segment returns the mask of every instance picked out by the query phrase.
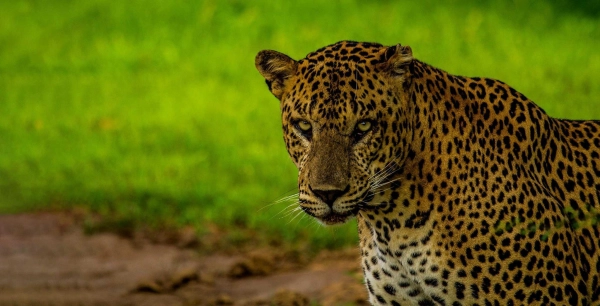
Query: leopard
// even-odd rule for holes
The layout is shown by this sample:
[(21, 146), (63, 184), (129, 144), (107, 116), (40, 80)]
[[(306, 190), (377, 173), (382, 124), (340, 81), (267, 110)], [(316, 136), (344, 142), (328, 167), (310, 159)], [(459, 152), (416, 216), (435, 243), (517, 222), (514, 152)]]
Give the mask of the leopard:
[(349, 41), (341, 41), (316, 50), (299, 61), (274, 50), (263, 50), (256, 55), (255, 65), (271, 92), (280, 102), (283, 137), (289, 156), (298, 169), (298, 206), (306, 213), (324, 225), (337, 225), (356, 218), (361, 265), (370, 304), (380, 305), (600, 305), (600, 121), (553, 118), (523, 94), (501, 81), (495, 79), (454, 75), (415, 59), (409, 46)]

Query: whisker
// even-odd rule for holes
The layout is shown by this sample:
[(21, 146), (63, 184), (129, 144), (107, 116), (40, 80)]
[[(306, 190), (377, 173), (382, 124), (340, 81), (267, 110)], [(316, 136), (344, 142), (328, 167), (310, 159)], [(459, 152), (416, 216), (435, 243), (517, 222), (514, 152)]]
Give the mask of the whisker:
[(389, 167), (395, 163), (401, 156), (401, 154), (399, 153), (389, 161), (384, 167), (373, 175), (374, 176), (375, 176), (380, 173), (381, 173), (387, 169)]
[[(299, 202), (295, 202), (290, 204), (277, 213), (272, 216), (271, 215), (271, 220), (279, 215), (284, 214), (280, 217), (282, 218), (288, 215), (289, 215), (289, 213), (294, 211), (298, 209), (300, 209), (300, 207), (298, 206)], [(295, 206), (296, 206), (298, 207), (294, 207)]]
[(392, 189), (392, 187), (388, 187), (390, 188), (387, 188), (379, 190), (373, 191), (374, 193), (379, 195), (382, 194), (387, 191)]
[(294, 229), (296, 229), (299, 224), (306, 218), (309, 216), (306, 214), (302, 214), (302, 216), (297, 220), (295, 226), (294, 224)]
[(299, 216), (301, 216), (303, 213), (303, 211), (299, 211), (294, 217), (287, 222), (287, 224), (289, 224), (295, 219)]
[(294, 193), (294, 194), (282, 197), (282, 198), (271, 203), (266, 205), (256, 211), (260, 211), (269, 207), (285, 202), (293, 200), (296, 200), (299, 195), (299, 193)]
[(377, 177), (379, 179), (386, 176), (395, 171), (399, 168), (399, 165), (396, 163), (397, 159), (401, 156), (398, 156), (398, 157), (388, 163), (380, 173)]
[(274, 202), (275, 203), (279, 203), (287, 201), (291, 199), (293, 199), (297, 197), (298, 197), (299, 193), (294, 193), (294, 194), (284, 197)]
[(372, 176), (368, 180), (374, 183), (378, 183), (382, 181), (387, 177), (395, 172), (399, 167), (395, 162), (400, 156), (399, 154), (398, 156), (394, 158), (394, 159), (384, 166), (384, 168), (377, 172)]
[(312, 226), (312, 230), (315, 231), (324, 226), (319, 222), (317, 220), (313, 219)]
[(374, 190), (383, 186), (388, 185), (394, 182), (399, 181), (402, 179), (400, 178), (396, 178), (398, 179), (394, 179), (383, 183), (377, 184), (373, 184), (372, 186), (372, 190)]
[(290, 209), (286, 212), (280, 217), (282, 219), (288, 217), (293, 214), (301, 210), (301, 207), (297, 206), (299, 207), (292, 208)]
[(389, 168), (390, 167), (394, 164), (393, 161), (391, 161), (383, 167), (383, 168), (376, 172), (370, 177), (369, 176), (369, 180), (374, 180), (378, 177), (384, 174)]
[(378, 202), (380, 203), (375, 203), (370, 205), (370, 206), (374, 206), (374, 207), (384, 204), (384, 202)]

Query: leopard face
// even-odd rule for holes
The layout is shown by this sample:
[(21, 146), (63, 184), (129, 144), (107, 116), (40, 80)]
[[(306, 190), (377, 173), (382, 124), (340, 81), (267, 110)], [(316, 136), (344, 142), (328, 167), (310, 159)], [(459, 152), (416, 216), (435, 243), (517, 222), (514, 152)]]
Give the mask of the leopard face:
[(326, 224), (342, 223), (360, 211), (384, 205), (378, 198), (379, 191), (386, 188), (401, 164), (407, 151), (407, 140), (411, 138), (411, 121), (405, 116), (398, 115), (406, 112), (407, 96), (402, 92), (397, 92), (395, 88), (406, 86), (404, 69), (412, 59), (411, 49), (399, 46), (389, 49), (377, 44), (357, 44), (350, 41), (316, 51), (300, 61), (295, 61), (284, 55), (273, 51), (263, 51), (257, 58), (257, 66), (266, 79), (272, 92), (281, 102), (284, 137), (289, 154), (299, 170), (299, 203), (305, 212)]

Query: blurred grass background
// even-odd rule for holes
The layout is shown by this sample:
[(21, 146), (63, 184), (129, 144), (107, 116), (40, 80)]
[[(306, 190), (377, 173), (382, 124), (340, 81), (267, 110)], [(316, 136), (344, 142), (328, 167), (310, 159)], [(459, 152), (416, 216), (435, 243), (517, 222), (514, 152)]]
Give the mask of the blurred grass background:
[(169, 227), (194, 226), (201, 235), (210, 223), (226, 230), (230, 242), (250, 238), (273, 242), (306, 242), (316, 249), (356, 243), (355, 224), (323, 229), (308, 218), (290, 213), (289, 202), (268, 204), (295, 191), (297, 174), (285, 151), (280, 126), (278, 102), (268, 91), (261, 76), (254, 69), (254, 56), (261, 49), (275, 49), (298, 59), (317, 48), (341, 40), (374, 41), (389, 45), (400, 43), (411, 46), (417, 58), (455, 74), (502, 79), (529, 97), (554, 116), (575, 119), (600, 119), (600, 5), (598, 1), (491, 1), (298, 1), (234, 0), (110, 1), (104, 0), (72, 1), (0, 1), (0, 214), (29, 211), (81, 209), (132, 226)]

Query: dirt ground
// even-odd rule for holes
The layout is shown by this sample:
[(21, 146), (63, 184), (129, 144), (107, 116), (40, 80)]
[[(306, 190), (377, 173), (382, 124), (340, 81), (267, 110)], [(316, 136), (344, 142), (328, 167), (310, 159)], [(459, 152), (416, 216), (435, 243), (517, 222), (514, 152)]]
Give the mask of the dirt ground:
[(336, 305), (345, 304), (366, 305), (366, 291), (362, 284), (357, 249), (331, 252), (323, 252), (308, 262), (299, 262), (278, 249), (263, 249), (237, 255), (215, 253), (203, 256), (192, 248), (185, 248), (172, 245), (151, 243), (143, 239), (129, 239), (113, 234), (84, 235), (81, 224), (66, 214), (40, 214), (0, 215), (0, 305), (255, 305)]

